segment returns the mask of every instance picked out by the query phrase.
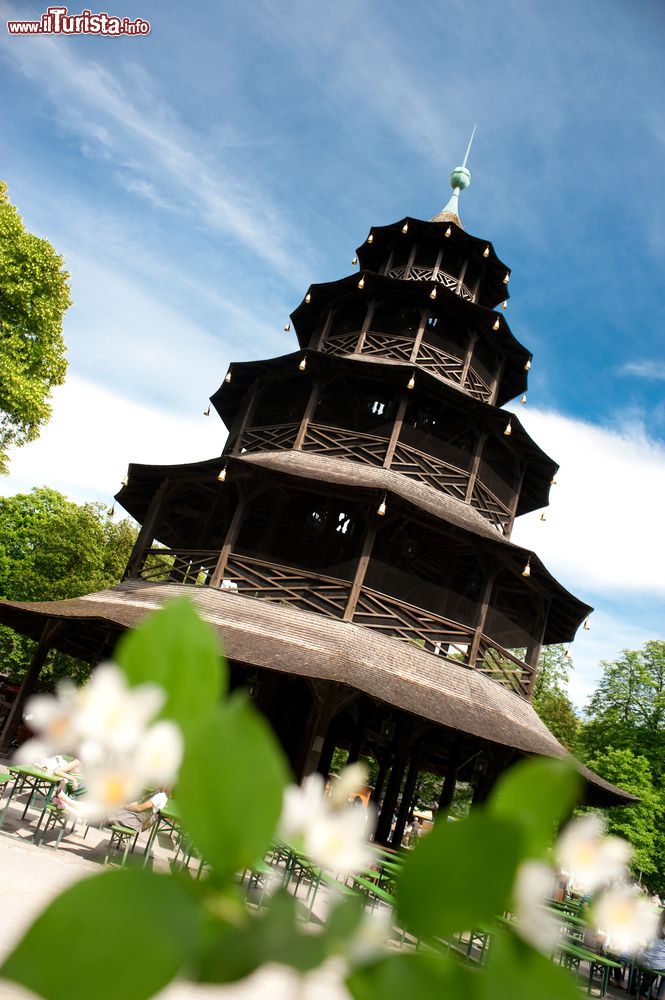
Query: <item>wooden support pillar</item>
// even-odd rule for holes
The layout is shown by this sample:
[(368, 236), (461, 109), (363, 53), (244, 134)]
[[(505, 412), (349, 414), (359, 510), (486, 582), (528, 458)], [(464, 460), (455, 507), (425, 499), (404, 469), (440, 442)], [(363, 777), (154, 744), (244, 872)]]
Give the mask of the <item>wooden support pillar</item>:
[(496, 571), (492, 571), (488, 576), (485, 583), (478, 608), (473, 638), (467, 656), (467, 662), (471, 668), (475, 668), (479, 652), (480, 644), (486, 621), (495, 580), (496, 578)]
[(478, 334), (472, 333), (470, 337), (465, 356), (461, 379), (461, 385), (464, 386), (466, 382), (471, 361), (476, 343), (478, 339)]
[(485, 444), (489, 436), (488, 432), (482, 432), (479, 436), (475, 446), (471, 461), (465, 499), (466, 503), (470, 503), (475, 485), (482, 456), (482, 452)]
[(542, 649), (544, 634), (548, 619), (551, 601), (543, 599), (538, 634), (526, 649), (525, 656), (525, 661), (532, 671), (529, 681), (527, 696), (531, 699), (536, 678), (538, 663)]
[(407, 820), (412, 808), (413, 798), (416, 784), (421, 762), (421, 757), (419, 752), (415, 752), (411, 758), (403, 791), (394, 831), (391, 838), (391, 844), (394, 848), (398, 848), (401, 844)]
[(158, 521), (171, 486), (171, 481), (165, 477), (153, 496), (145, 519), (135, 542), (125, 571), (124, 578), (130, 578), (138, 575), (143, 565), (146, 550), (151, 547)]
[(415, 741), (422, 731), (422, 725), (416, 724), (411, 720), (406, 720), (398, 723), (392, 746), (395, 750), (395, 754), (382, 808), (379, 815), (375, 837), (375, 841), (384, 845), (388, 845), (392, 824), (392, 818), (395, 810), (408, 760)]
[(393, 426), (386, 450), (386, 452), (383, 463), (383, 468), (390, 468), (398, 440), (402, 429), (405, 412), (409, 401), (409, 397), (405, 395), (399, 401)]
[(371, 801), (378, 805), (382, 797), (386, 779), (391, 761), (391, 755), (387, 752), (380, 757), (375, 752), (379, 765), (379, 770), (377, 775), (373, 792), (371, 794)]
[(299, 783), (309, 774), (315, 772), (318, 768), (332, 719), (347, 705), (358, 697), (358, 693), (340, 685), (334, 685), (324, 681), (310, 679), (308, 683), (312, 694), (312, 707), (303, 734), (295, 762), (294, 769), (296, 779)]
[(355, 572), (343, 618), (346, 621), (352, 621), (355, 611), (359, 594), (363, 585), (377, 530), (377, 526), (376, 522), (378, 514), (368, 524), (365, 537)]
[(361, 329), (354, 353), (362, 353), (363, 348), (367, 333), (371, 325), (376, 306), (376, 300), (373, 299), (368, 302), (365, 317)]
[(456, 292), (457, 290), (457, 294), (461, 295), (462, 288), (467, 268), (468, 263), (468, 259), (464, 259), (460, 272)]
[(427, 310), (423, 308), (419, 325), (414, 341), (414, 344), (410, 358), (410, 361), (415, 364), (417, 359), (417, 358), (424, 334), (427, 318)]
[(489, 796), (493, 788), (500, 770), (500, 761), (495, 757), (490, 757), (485, 751), (483, 754), (486, 764), (485, 770), (479, 774), (473, 784), (473, 793), (471, 805), (472, 809), (484, 804)]
[(333, 319), (334, 310), (329, 308), (327, 316), (320, 334), (317, 339), (316, 330), (314, 331), (310, 340), (310, 348), (314, 350), (321, 350), (329, 334)]
[(330, 733), (330, 726), (326, 737), (317, 768), (318, 773), (326, 780), (329, 774), (336, 746), (335, 737)]
[(256, 380), (251, 389), (244, 409), (240, 410), (235, 419), (230, 430), (228, 439), (231, 444), (231, 454), (234, 455), (240, 454), (242, 447), (242, 438), (252, 418), (262, 385), (262, 380)]
[(352, 740), (347, 761), (347, 765), (357, 762), (361, 752), (366, 730), (367, 722), (367, 710), (363, 711), (362, 709), (359, 713), (357, 722), (355, 726)]
[(42, 632), (41, 636), (33, 653), (32, 658), (0, 735), (0, 752), (8, 753), (17, 730), (22, 719), (26, 701), (34, 691), (42, 668), (51, 649), (53, 641), (62, 627), (63, 623), (59, 621), (47, 621)]
[(510, 518), (507, 526), (504, 532), (505, 537), (509, 538), (512, 532), (512, 528), (514, 523), (525, 476), (527, 467), (526, 463), (522, 463), (518, 484), (516, 485), (513, 500), (510, 507)]
[(293, 446), (294, 450), (302, 450), (302, 446), (306, 436), (308, 426), (313, 416), (319, 401), (323, 382), (319, 379), (313, 383), (309, 398)]
[(223, 577), (231, 550), (236, 541), (244, 517), (246, 504), (246, 498), (243, 492), (239, 497), (238, 502), (231, 521), (217, 564), (210, 580), (210, 587), (219, 587)]
[(505, 361), (502, 359), (499, 364), (492, 383), (490, 399), (487, 401), (495, 405), (498, 395), (498, 393), (505, 365)]
[(455, 745), (451, 751), (447, 768), (438, 805), (437, 814), (437, 818), (448, 816), (454, 797), (457, 782), (457, 778), (459, 763), (459, 746)]

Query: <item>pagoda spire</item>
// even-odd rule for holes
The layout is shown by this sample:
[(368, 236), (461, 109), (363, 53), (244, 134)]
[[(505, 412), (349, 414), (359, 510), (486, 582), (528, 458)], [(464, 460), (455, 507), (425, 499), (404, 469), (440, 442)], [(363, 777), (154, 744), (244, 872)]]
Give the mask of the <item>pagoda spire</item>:
[(472, 143), (475, 135), (476, 125), (474, 125), (462, 165), (455, 168), (451, 173), (449, 179), (453, 192), (447, 204), (431, 221), (436, 222), (454, 222), (458, 227), (463, 228), (459, 217), (459, 194), (471, 184), (471, 174), (467, 167), (467, 163)]

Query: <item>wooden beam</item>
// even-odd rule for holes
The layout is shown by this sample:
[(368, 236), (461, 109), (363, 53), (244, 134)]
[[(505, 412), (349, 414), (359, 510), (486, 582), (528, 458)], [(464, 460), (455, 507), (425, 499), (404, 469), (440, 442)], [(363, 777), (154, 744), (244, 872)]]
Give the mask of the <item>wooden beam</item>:
[(369, 514), (371, 519), (368, 524), (363, 544), (356, 569), (343, 618), (346, 621), (352, 621), (361, 589), (363, 584), (377, 531), (376, 516)]
[(479, 436), (472, 457), (469, 473), (465, 500), (468, 504), (471, 499), (476, 481), (481, 460), (484, 446), (489, 436), (488, 432), (482, 432)]
[(391, 837), (391, 843), (394, 848), (400, 848), (407, 820), (412, 808), (414, 792), (420, 768), (421, 760), (419, 752), (415, 752), (411, 757), (404, 787), (394, 830)]
[(245, 514), (246, 500), (245, 494), (243, 491), (239, 496), (237, 505), (227, 532), (226, 538), (221, 550), (217, 564), (210, 580), (210, 587), (219, 587), (223, 576), (231, 549), (235, 543)]
[(457, 781), (460, 754), (459, 742), (452, 747), (439, 801), (437, 813), (437, 818), (448, 816), (454, 797)]
[(265, 380), (257, 379), (253, 384), (248, 397), (244, 409), (239, 411), (229, 432), (229, 439), (232, 443), (231, 454), (235, 455), (240, 454), (242, 446), (242, 438), (254, 413), (260, 390), (263, 386)]
[(398, 440), (401, 433), (405, 413), (409, 399), (405, 394), (399, 402), (393, 426), (386, 450), (385, 457), (383, 463), (383, 468), (390, 468)]
[(162, 513), (164, 502), (167, 497), (173, 482), (165, 477), (153, 496), (145, 519), (133, 547), (123, 579), (137, 576), (142, 567), (146, 550), (150, 548), (155, 535), (157, 521)]
[(34, 691), (42, 668), (51, 649), (53, 640), (62, 628), (64, 622), (58, 621), (47, 621), (34, 651), (29, 665), (4, 726), (0, 735), (0, 752), (8, 753), (11, 748), (11, 744), (22, 718), (26, 701)]
[(306, 436), (308, 426), (318, 404), (323, 386), (322, 379), (317, 379), (312, 386), (310, 394), (293, 446), (293, 450), (301, 450)]
[(467, 661), (470, 667), (475, 669), (481, 641), (484, 630), (497, 571), (495, 570), (489, 574), (486, 579), (478, 609), (474, 633), (473, 638), (467, 656)]

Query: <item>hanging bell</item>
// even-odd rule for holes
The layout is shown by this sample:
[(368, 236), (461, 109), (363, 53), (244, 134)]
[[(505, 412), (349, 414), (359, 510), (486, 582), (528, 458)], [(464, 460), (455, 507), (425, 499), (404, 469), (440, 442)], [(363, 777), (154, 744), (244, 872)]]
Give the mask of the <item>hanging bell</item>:
[(306, 369), (307, 360), (306, 357), (303, 357), (298, 366), (300, 371), (305, 371)]
[(387, 508), (386, 497), (384, 496), (379, 505), (377, 509), (377, 516), (385, 516)]
[(495, 331), (499, 330), (500, 326), (500, 320), (498, 316), (497, 317), (492, 327), (492, 330)]
[(364, 276), (362, 276), (359, 281), (357, 286), (359, 289), (363, 289), (365, 284)]
[(445, 237), (450, 237), (452, 233), (451, 225), (450, 227), (449, 225), (445, 232)]
[(367, 239), (367, 242), (371, 244), (373, 241), (374, 237), (372, 233), (370, 233)]
[(583, 626), (583, 630), (585, 631), (589, 631), (590, 629), (589, 622), (587, 618), (584, 622)]
[(290, 320), (284, 327), (284, 332), (290, 332), (291, 328), (291, 325)]
[(109, 518), (113, 518), (115, 514), (115, 506), (113, 505), (108, 511), (108, 516)]
[(503, 282), (504, 285), (508, 285), (510, 278), (510, 273), (509, 275), (508, 271), (504, 277)]
[(552, 478), (550, 484), (551, 486), (556, 485), (557, 485), (557, 480), (554, 478)]
[(531, 359), (527, 359), (526, 364), (525, 362), (524, 369), (525, 371), (529, 371), (531, 367), (532, 361), (531, 363)]
[(226, 478), (226, 467), (223, 467), (218, 474), (217, 479), (220, 482), (224, 482)]
[(124, 487), (128, 486), (128, 476), (126, 475), (121, 481), (121, 485)]
[(529, 557), (522, 571), (521, 575), (524, 577), (530, 577), (531, 573), (530, 562), (530, 557)]
[(311, 294), (312, 293), (308, 292), (305, 297), (305, 303), (309, 304), (311, 301)]
[(415, 386), (415, 378), (414, 374), (412, 374), (407, 384), (407, 389), (409, 390), (413, 390)]
[(437, 289), (435, 285), (431, 290), (430, 295), (430, 299), (435, 300), (437, 296)]
[(408, 222), (405, 222), (402, 228), (401, 232), (405, 235), (408, 231)]
[(564, 656), (566, 659), (570, 659), (571, 657), (570, 653), (568, 649), (565, 649), (564, 652)]
[(203, 411), (203, 415), (207, 417), (210, 415), (211, 409), (210, 405), (208, 405), (206, 409)]
[(490, 253), (490, 248), (488, 244), (483, 252), (483, 257), (487, 258), (488, 257)]
[(232, 378), (231, 370), (229, 370), (226, 375), (223, 381), (227, 384), (231, 382)]
[(354, 256), (352, 260), (352, 265), (355, 266), (358, 264), (358, 260), (357, 256)]
[(547, 519), (544, 513), (541, 513), (539, 520), (544, 523)]
[(512, 433), (512, 425), (510, 419), (504, 430), (504, 436), (510, 436)]
[(507, 310), (508, 304), (507, 306), (507, 301), (504, 301), (501, 307), (503, 311)]
[(522, 396), (520, 399), (520, 404), (525, 405), (526, 405), (527, 401), (527, 399), (526, 395), (522, 395)]

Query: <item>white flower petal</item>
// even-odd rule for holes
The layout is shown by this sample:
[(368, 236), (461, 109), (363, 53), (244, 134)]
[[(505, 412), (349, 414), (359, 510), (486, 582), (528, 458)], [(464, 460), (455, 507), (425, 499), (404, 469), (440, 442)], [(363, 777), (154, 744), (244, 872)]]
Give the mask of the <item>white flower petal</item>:
[(184, 739), (180, 728), (173, 722), (164, 720), (156, 723), (147, 730), (139, 743), (133, 756), (134, 767), (145, 784), (170, 785), (175, 782), (184, 752)]
[(330, 801), (333, 809), (346, 804), (351, 797), (355, 795), (367, 784), (368, 776), (368, 770), (365, 764), (361, 762), (355, 762), (342, 770), (338, 777), (332, 779)]
[(157, 685), (145, 684), (130, 688), (123, 672), (111, 662), (97, 667), (83, 691), (76, 722), (81, 738), (98, 740), (112, 750), (122, 753), (132, 750), (141, 737), (147, 725), (164, 703), (165, 694)]
[(569, 873), (575, 884), (581, 888), (591, 892), (603, 885), (622, 878), (632, 855), (632, 849), (628, 843), (620, 838), (604, 836), (605, 824), (601, 817), (596, 814), (588, 814), (572, 821), (566, 826), (556, 845), (556, 855), (559, 868)]
[(90, 769), (86, 772), (86, 795), (81, 800), (81, 805), (88, 817), (92, 819), (106, 819), (110, 813), (137, 799), (143, 789), (143, 785), (130, 762), (124, 761)]
[(522, 938), (542, 952), (549, 953), (555, 948), (560, 936), (561, 924), (555, 913), (546, 906), (554, 891), (557, 881), (554, 872), (539, 861), (527, 861), (522, 863), (518, 869), (513, 890), (513, 912), (515, 919), (515, 929)]
[(596, 929), (605, 933), (612, 950), (617, 953), (632, 954), (648, 941), (656, 939), (659, 920), (659, 912), (648, 899), (638, 894), (633, 887), (620, 886), (601, 893), (594, 902), (592, 911), (593, 923)]
[(323, 779), (319, 774), (308, 775), (303, 782), (302, 786), (289, 785), (285, 790), (278, 834), (284, 841), (291, 842), (296, 838), (301, 838), (308, 824), (326, 813), (327, 805), (324, 794), (324, 784)]
[(372, 828), (365, 811), (352, 806), (345, 809), (324, 814), (309, 824), (304, 832), (304, 841), (305, 853), (315, 864), (343, 875), (348, 875), (370, 865), (374, 859), (374, 853), (367, 839)]

